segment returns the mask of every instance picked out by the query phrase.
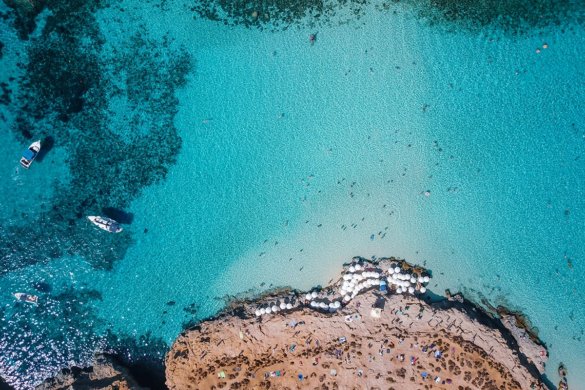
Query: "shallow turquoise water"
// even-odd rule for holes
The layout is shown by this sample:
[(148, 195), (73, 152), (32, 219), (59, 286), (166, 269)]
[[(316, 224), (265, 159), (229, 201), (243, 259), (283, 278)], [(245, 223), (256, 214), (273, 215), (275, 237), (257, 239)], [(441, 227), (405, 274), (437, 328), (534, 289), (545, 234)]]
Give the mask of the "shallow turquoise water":
[[(398, 256), (428, 266), (435, 274), (433, 290), (461, 289), (470, 297), (524, 311), (552, 352), (548, 373), (556, 381), (556, 364), (564, 360), (571, 373), (571, 386), (581, 380), (584, 316), (582, 291), (585, 227), (585, 145), (583, 27), (576, 24), (517, 35), (490, 28), (471, 30), (432, 26), (399, 7), (396, 14), (369, 7), (358, 21), (342, 13), (329, 26), (292, 28), (274, 33), (193, 18), (184, 5), (169, 6), (162, 13), (156, 6), (128, 2), (96, 12), (103, 77), (127, 92), (109, 94), (108, 116), (100, 125), (110, 131), (91, 138), (91, 127), (69, 130), (84, 145), (95, 147), (96, 162), (115, 145), (160, 133), (141, 148), (160, 150), (177, 160), (162, 164), (168, 172), (162, 181), (147, 181), (133, 197), (132, 180), (156, 168), (142, 162), (159, 157), (136, 153), (113, 177), (96, 176), (87, 189), (60, 190), (78, 185), (78, 175), (89, 174), (92, 164), (77, 166), (70, 173), (71, 151), (78, 144), (46, 126), (42, 134), (56, 133), (56, 147), (27, 173), (16, 168), (18, 153), (28, 142), (11, 134), (16, 122), (7, 116), (2, 154), (17, 157), (0, 162), (2, 227), (21, 226), (45, 215), (61, 192), (80, 203), (102, 188), (105, 194), (79, 212), (93, 213), (101, 207), (122, 207), (134, 217), (122, 235), (110, 238), (63, 210), (64, 221), (43, 228), (55, 233), (59, 252), (40, 262), (20, 258), (18, 249), (11, 254), (0, 277), (3, 329), (0, 374), (23, 388), (63, 364), (86, 361), (95, 347), (126, 351), (130, 360), (153, 354), (159, 356), (187, 322), (209, 316), (221, 308), (224, 296), (284, 285), (302, 288), (325, 283), (338, 272), (339, 265), (353, 256)], [(156, 85), (175, 69), (168, 63), (181, 54), (191, 59), (186, 84), (169, 89), (178, 99), (173, 123), (180, 141), (150, 113), (175, 109), (148, 105), (169, 91)], [(37, 309), (14, 304), (10, 292), (37, 290), (46, 304)], [(154, 62), (143, 68), (131, 60), (139, 54)], [(30, 197), (21, 199), (22, 187), (32, 187)], [(317, 31), (317, 43), (310, 45), (308, 35)], [(24, 336), (18, 332), (20, 326), (31, 326)], [(123, 349), (136, 338), (138, 347)], [(13, 59), (9, 51), (0, 62)], [(8, 36), (15, 46), (25, 44)]]

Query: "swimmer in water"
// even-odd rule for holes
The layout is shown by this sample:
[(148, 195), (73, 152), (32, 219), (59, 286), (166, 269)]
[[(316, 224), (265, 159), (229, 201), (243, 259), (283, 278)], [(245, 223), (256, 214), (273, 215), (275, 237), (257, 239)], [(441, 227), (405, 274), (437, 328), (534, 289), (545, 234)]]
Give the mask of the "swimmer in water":
[(316, 41), (316, 39), (317, 33), (313, 33), (309, 35), (309, 40), (312, 46)]

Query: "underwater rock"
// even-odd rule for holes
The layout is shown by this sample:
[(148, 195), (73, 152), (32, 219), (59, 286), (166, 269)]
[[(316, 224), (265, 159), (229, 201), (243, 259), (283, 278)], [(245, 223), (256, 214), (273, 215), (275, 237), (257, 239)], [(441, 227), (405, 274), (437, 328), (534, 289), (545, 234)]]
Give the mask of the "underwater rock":
[(63, 369), (61, 373), (52, 378), (46, 380), (41, 384), (36, 387), (36, 390), (52, 390), (68, 388), (80, 389), (111, 390), (139, 390), (147, 388), (139, 386), (126, 369), (115, 362), (109, 355), (101, 354), (96, 354), (92, 366), (83, 368), (77, 367), (72, 367), (68, 369)]

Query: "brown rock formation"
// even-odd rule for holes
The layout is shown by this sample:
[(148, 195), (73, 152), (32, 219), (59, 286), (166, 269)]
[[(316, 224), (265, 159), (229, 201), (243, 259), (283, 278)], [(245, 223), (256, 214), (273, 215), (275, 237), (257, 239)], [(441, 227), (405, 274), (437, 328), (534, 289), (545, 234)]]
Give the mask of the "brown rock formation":
[[(427, 388), (494, 389), (529, 389), (532, 385), (539, 386), (538, 372), (530, 363), (540, 366), (546, 358), (546, 351), (527, 337), (521, 339), (522, 350), (537, 354), (527, 360), (513, 336), (501, 323), (484, 315), (486, 321), (481, 321), (475, 307), (470, 308), (458, 303), (439, 309), (411, 295), (381, 295), (372, 289), (354, 298), (343, 310), (333, 314), (320, 312), (307, 307), (257, 318), (253, 315), (257, 305), (250, 303), (236, 314), (225, 314), (186, 332), (177, 339), (166, 358), (166, 376), (169, 389), (262, 389), (266, 388), (287, 389), (308, 388), (331, 389), (423, 389)], [(372, 313), (374, 303), (378, 307), (383, 306), (381, 312)], [(500, 327), (483, 325), (487, 321), (497, 323)]]
[(106, 390), (146, 390), (136, 383), (125, 369), (117, 364), (107, 355), (97, 354), (91, 367), (85, 368), (73, 367), (69, 369), (65, 369), (58, 375), (53, 378), (47, 379), (43, 383), (36, 387), (36, 390), (79, 389)]

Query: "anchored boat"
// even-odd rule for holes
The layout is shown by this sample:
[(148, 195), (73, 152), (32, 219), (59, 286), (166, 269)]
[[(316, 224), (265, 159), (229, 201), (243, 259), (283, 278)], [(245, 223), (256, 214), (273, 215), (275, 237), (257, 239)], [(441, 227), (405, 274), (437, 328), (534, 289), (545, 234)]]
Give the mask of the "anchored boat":
[(111, 233), (118, 233), (123, 230), (119, 223), (112, 219), (106, 217), (96, 216), (88, 216), (87, 218), (95, 225), (104, 230)]
[(26, 169), (28, 169), (34, 160), (37, 156), (41, 148), (41, 145), (40, 140), (34, 142), (29, 146), (27, 150), (24, 151), (20, 160), (20, 164)]
[(28, 303), (36, 305), (38, 304), (38, 296), (28, 294), (24, 293), (13, 293), (14, 297), (19, 301)]

